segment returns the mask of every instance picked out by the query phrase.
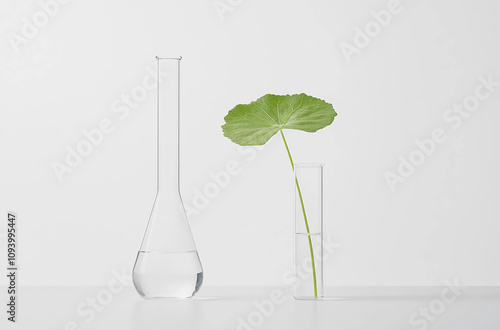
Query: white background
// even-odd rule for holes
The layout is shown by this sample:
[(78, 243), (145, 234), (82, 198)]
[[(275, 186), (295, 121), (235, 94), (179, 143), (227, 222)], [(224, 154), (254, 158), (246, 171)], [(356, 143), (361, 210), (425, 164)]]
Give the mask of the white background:
[[(155, 195), (155, 103), (153, 91), (124, 117), (113, 111), (112, 104), (141, 84), (148, 67), (155, 68), (155, 55), (182, 55), (182, 192), (186, 205), (193, 206), (196, 190), (203, 191), (212, 180), (210, 173), (222, 171), (232, 159), (239, 163), (242, 170), (199, 214), (191, 216), (191, 225), (205, 272), (205, 285), (283, 285), (282, 276), (292, 265), (292, 184), (286, 150), (277, 136), (255, 154), (244, 154), (220, 132), (225, 114), (238, 103), (247, 103), (267, 93), (283, 94), (304, 92), (332, 103), (339, 114), (333, 125), (317, 133), (286, 132), (295, 162), (325, 162), (325, 232), (336, 244), (335, 254), (325, 264), (325, 285), (442, 285), (445, 279), (457, 278), (466, 285), (500, 285), (499, 222), (500, 157), (498, 152), (500, 87), (455, 129), (442, 118), (446, 111), (473, 94), (481, 76), (500, 81), (499, 1), (400, 1), (400, 10), (367, 47), (347, 60), (339, 47), (343, 42), (353, 44), (356, 31), (375, 19), (369, 13), (387, 8), (389, 1), (284, 1), (232, 0), (231, 11), (218, 13), (212, 1), (72, 1), (59, 7), (58, 12), (17, 50), (9, 40), (13, 33), (22, 36), (23, 25), (42, 9), (36, 1), (0, 0), (0, 36), (0, 211), (4, 219), (8, 209), (18, 213), (20, 238), (20, 280), (23, 285), (105, 285), (115, 269), (131, 271)], [(417, 148), (413, 140), (429, 138), (433, 129), (443, 128), (448, 138), (393, 192), (383, 176), (388, 170), (396, 174), (400, 156), (407, 158)], [(85, 139), (81, 131), (95, 129), (103, 118), (111, 119), (114, 130), (60, 182), (51, 167), (55, 161), (64, 164), (67, 151)], [(0, 238), (4, 246), (6, 225), (1, 221)]]

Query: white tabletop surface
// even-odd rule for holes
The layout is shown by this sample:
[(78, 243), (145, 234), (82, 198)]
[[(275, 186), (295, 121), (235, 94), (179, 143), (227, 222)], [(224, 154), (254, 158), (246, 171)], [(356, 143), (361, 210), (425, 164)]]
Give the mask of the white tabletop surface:
[(354, 329), (387, 330), (398, 329), (481, 330), (500, 330), (500, 287), (465, 288), (457, 293), (450, 291), (441, 296), (443, 288), (391, 287), (328, 289), (327, 293), (337, 296), (318, 301), (303, 301), (294, 299), (289, 287), (204, 287), (195, 298), (171, 301), (143, 300), (132, 287), (128, 286), (113, 294), (106, 287), (20, 287), (17, 309), (17, 323), (6, 322), (6, 310), (1, 313), (0, 329), (44, 330), (107, 329), (133, 330), (180, 329), (228, 330), (273, 329), (336, 329), (343, 330)]

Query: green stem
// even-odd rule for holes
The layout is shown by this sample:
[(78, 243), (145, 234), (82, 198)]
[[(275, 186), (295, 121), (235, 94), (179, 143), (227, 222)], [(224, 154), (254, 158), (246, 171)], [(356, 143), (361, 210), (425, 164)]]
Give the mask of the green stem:
[[(314, 289), (314, 294), (315, 298), (318, 298), (317, 292), (317, 288), (316, 273), (314, 255), (311, 237), (312, 236), (308, 235), (308, 239), (310, 251), (312, 266), (313, 275)], [(297, 177), (295, 175), (295, 181), (301, 205), (302, 210), (304, 217), (306, 229), (308, 234), (310, 234), (310, 232), (304, 204), (299, 184)], [(280, 132), (284, 142), (290, 161), (293, 171), (294, 169), (294, 164), (285, 138), (283, 133), (280, 128)]]

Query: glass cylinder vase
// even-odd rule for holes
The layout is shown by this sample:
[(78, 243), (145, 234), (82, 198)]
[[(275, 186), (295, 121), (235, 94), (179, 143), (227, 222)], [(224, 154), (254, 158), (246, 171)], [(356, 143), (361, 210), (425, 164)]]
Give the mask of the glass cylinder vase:
[(323, 276), (323, 164), (294, 164), (294, 268), (294, 277), (293, 294), (296, 299), (315, 299), (324, 297)]
[(203, 277), (203, 271), (180, 194), (179, 165), (180, 76), (180, 65), (181, 57), (173, 57), (163, 58), (157, 57), (157, 187), (156, 196), (142, 243), (137, 256), (133, 271), (133, 282), (136, 289), (141, 296), (147, 299), (162, 298), (188, 298), (194, 295), (202, 285)]

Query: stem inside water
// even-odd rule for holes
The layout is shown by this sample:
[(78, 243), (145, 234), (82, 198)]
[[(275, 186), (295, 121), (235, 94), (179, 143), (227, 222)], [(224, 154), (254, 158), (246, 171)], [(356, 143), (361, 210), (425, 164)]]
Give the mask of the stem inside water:
[[(316, 271), (315, 264), (314, 255), (311, 237), (312, 236), (308, 235), (308, 240), (310, 251), (312, 267), (313, 274), (314, 290), (314, 294), (315, 298), (318, 298), (317, 291)], [(308, 234), (310, 234), (310, 232), (304, 204), (299, 184), (297, 177), (295, 177), (295, 181), (299, 197), (304, 218), (305, 222), (306, 229)], [(282, 130), (280, 130), (281, 135), (283, 139), (291, 164), (293, 171), (294, 169), (294, 165), (288, 146)]]

